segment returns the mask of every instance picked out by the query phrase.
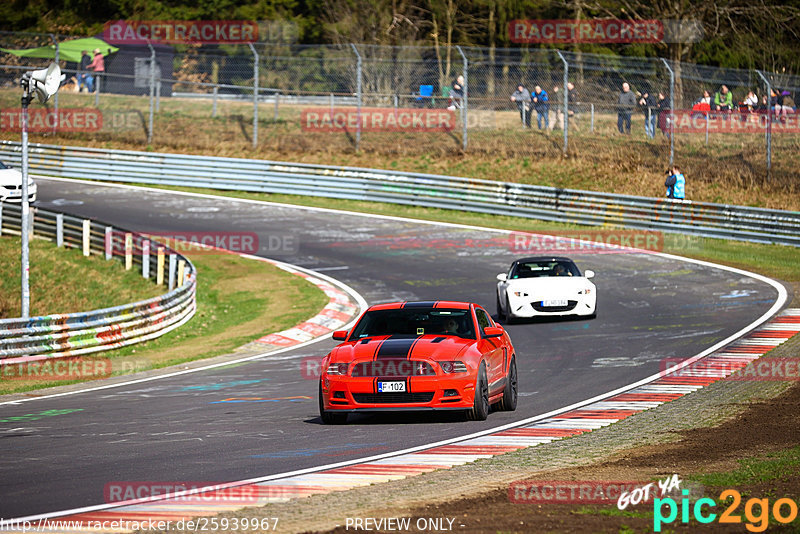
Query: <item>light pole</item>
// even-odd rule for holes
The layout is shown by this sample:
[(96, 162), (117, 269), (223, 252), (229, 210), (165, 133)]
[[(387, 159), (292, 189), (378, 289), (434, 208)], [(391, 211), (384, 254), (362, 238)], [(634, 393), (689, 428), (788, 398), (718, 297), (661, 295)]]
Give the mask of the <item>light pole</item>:
[(23, 91), (23, 95), (21, 99), (22, 109), (22, 156), (21, 213), (21, 318), (28, 318), (30, 314), (29, 261), (29, 214), (30, 208), (28, 192), (28, 107), (32, 100), (34, 92), (41, 103), (45, 103), (52, 95), (56, 94), (62, 80), (61, 72), (57, 63), (52, 63), (48, 68), (24, 73), (20, 81)]

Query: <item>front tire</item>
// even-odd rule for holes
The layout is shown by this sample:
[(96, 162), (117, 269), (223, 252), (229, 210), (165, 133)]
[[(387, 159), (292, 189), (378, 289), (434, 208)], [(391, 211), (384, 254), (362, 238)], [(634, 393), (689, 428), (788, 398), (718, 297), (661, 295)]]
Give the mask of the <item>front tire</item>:
[(496, 300), (497, 316), (500, 321), (505, 323), (506, 322), (508, 317), (507, 312), (503, 312), (499, 295), (496, 295)]
[(517, 369), (515, 359), (513, 355), (510, 364), (505, 388), (504, 389), (503, 396), (498, 404), (499, 409), (505, 411), (516, 411), (518, 394)]
[(327, 425), (338, 425), (346, 423), (348, 415), (347, 413), (340, 413), (324, 410), (324, 402), (321, 382), (320, 381), (318, 398), (319, 404), (319, 411), (322, 422)]
[(473, 408), (466, 413), (468, 420), (482, 421), (487, 419), (490, 407), (489, 402), (488, 381), (487, 381), (485, 364), (482, 362), (480, 366), (476, 380)]

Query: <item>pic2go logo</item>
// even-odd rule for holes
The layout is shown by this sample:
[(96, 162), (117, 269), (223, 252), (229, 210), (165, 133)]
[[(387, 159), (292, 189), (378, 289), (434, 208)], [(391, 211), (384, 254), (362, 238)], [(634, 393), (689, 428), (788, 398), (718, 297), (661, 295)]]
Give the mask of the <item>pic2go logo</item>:
[[(704, 524), (710, 523), (716, 520), (718, 515), (710, 510), (718, 505), (712, 498), (702, 498), (697, 500), (693, 506), (688, 501), (689, 490), (684, 488), (680, 506), (681, 520), (682, 524), (688, 524), (690, 520), (690, 511), (697, 522)], [(770, 503), (768, 498), (751, 498), (744, 504), (745, 528), (751, 532), (763, 532), (768, 528), (770, 517)], [(655, 498), (653, 503), (654, 509), (653, 527), (655, 532), (661, 532), (663, 524), (672, 524), (677, 518), (679, 506), (673, 498)], [(732, 499), (723, 513), (719, 517), (719, 523), (732, 524), (742, 524), (742, 517), (735, 513), (742, 501), (741, 493), (734, 489), (729, 489), (722, 492), (719, 497), (720, 502)], [(775, 501), (771, 508), (772, 516), (777, 522), (784, 524), (790, 523), (798, 517), (798, 504), (788, 498), (782, 498)], [(664, 513), (665, 506), (668, 510), (666, 517)]]

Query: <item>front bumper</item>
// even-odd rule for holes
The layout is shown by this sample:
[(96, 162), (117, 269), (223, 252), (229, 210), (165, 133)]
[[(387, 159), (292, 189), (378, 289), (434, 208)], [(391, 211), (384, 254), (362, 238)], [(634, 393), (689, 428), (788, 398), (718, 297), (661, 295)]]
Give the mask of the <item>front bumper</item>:
[(535, 297), (521, 297), (509, 299), (509, 312), (511, 317), (520, 318), (528, 318), (552, 316), (589, 316), (595, 313), (596, 303), (596, 298), (587, 298), (588, 296), (579, 295), (568, 298), (566, 306), (550, 307), (543, 306), (543, 299)]
[[(324, 406), (325, 410), (351, 412), (414, 411), (447, 410), (463, 410), (472, 408), (474, 402), (475, 374), (469, 372), (449, 375), (398, 377), (357, 377), (323, 374), (321, 381)], [(404, 381), (406, 385), (406, 393), (386, 393), (378, 392), (377, 381)]]
[[(5, 188), (0, 185), (0, 198), (4, 197), (3, 202), (15, 203), (19, 204), (22, 200), (22, 192), (20, 188)], [(28, 192), (29, 202), (33, 202), (36, 200), (38, 189), (35, 183), (28, 186)]]

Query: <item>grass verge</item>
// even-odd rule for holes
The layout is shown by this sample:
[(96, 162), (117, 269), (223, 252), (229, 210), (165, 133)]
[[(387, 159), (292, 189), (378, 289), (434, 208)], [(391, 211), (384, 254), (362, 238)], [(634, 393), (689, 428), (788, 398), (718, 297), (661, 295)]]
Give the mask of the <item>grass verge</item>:
[[(236, 348), (261, 336), (288, 328), (312, 316), (329, 301), (324, 293), (304, 279), (279, 269), (267, 263), (243, 258), (230, 254), (189, 254), (198, 271), (197, 312), (188, 323), (152, 341), (85, 357), (89, 360), (109, 358), (113, 375), (149, 370), (229, 353)], [(29, 390), (70, 384), (76, 381), (12, 380), (0, 380), (0, 394), (16, 393)], [(119, 283), (122, 269), (115, 262), (112, 268), (114, 272), (107, 277), (111, 286)], [(160, 294), (165, 290), (137, 277), (152, 288), (153, 294)], [(116, 304), (134, 300), (116, 300)]]
[[(165, 291), (144, 278), (135, 269), (127, 272), (119, 261), (106, 261), (99, 256), (84, 257), (80, 250), (72, 248), (59, 249), (56, 245), (48, 241), (36, 239), (30, 241), (30, 316), (80, 312), (104, 308), (151, 298)], [(21, 241), (19, 237), (5, 235), (0, 238), (0, 318), (19, 317), (21, 308), (20, 287), (20, 257)]]

